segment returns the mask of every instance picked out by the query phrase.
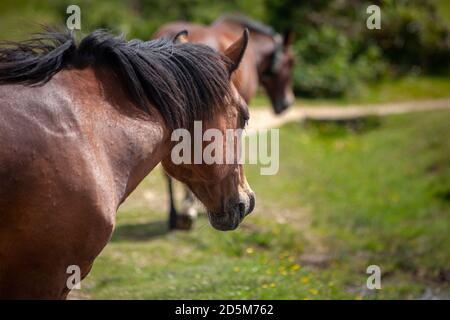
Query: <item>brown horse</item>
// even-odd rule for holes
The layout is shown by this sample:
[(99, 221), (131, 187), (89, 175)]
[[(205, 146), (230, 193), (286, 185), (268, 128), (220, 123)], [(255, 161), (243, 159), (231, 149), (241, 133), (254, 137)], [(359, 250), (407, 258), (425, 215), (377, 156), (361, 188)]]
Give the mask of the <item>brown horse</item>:
[[(248, 103), (255, 94), (259, 83), (263, 86), (271, 101), (274, 112), (279, 115), (295, 101), (292, 86), (292, 72), (294, 64), (294, 56), (291, 46), (294, 37), (292, 32), (287, 32), (283, 37), (268, 26), (243, 16), (224, 16), (219, 18), (209, 26), (205, 26), (181, 21), (171, 23), (164, 25), (154, 34), (154, 38), (165, 37), (171, 37), (183, 30), (188, 30), (188, 41), (202, 43), (222, 52), (243, 33), (246, 27), (250, 32), (248, 48), (237, 71), (232, 78), (234, 84), (241, 95)], [(173, 192), (172, 179), (167, 175), (167, 180), (169, 188), (169, 228), (174, 229), (190, 229), (196, 213), (193, 208), (194, 198), (190, 192), (186, 189), (181, 214), (176, 210)]]
[(294, 101), (294, 96), (292, 86), (292, 74), (294, 63), (294, 56), (291, 46), (294, 37), (291, 31), (285, 33), (284, 37), (274, 31), (271, 27), (243, 16), (222, 16), (208, 26), (179, 21), (164, 25), (154, 34), (154, 38), (172, 37), (185, 29), (188, 33), (188, 41), (205, 44), (221, 52), (225, 51), (242, 33), (246, 29), (250, 30), (249, 44), (238, 70), (233, 76), (233, 81), (240, 94), (248, 103), (255, 94), (259, 83), (263, 86), (271, 101), (275, 114), (283, 113)]
[(82, 279), (88, 274), (95, 259), (109, 240), (114, 229), (116, 212), (120, 205), (150, 171), (161, 161), (167, 172), (188, 185), (207, 208), (211, 224), (219, 230), (233, 230), (254, 207), (254, 196), (239, 164), (173, 165), (170, 154), (174, 143), (171, 138), (172, 128), (192, 129), (193, 120), (202, 120), (206, 127), (213, 127), (223, 131), (227, 128), (242, 128), (248, 118), (248, 108), (229, 79), (239, 64), (247, 44), (247, 32), (222, 55), (204, 45), (158, 40), (146, 42), (135, 40), (129, 42), (102, 31), (96, 31), (83, 39), (78, 45), (70, 34), (51, 32), (26, 42), (0, 45), (0, 298), (65, 298), (70, 290), (67, 285), (69, 265), (80, 267)]

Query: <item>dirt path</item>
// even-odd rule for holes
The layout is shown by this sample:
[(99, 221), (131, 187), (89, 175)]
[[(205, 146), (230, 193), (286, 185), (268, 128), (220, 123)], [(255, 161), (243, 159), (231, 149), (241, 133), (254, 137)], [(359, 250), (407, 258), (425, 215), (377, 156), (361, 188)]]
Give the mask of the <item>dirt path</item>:
[[(437, 100), (428, 100), (397, 103), (357, 106), (358, 105), (344, 106), (331, 105), (327, 106), (297, 106), (291, 108), (280, 116), (275, 116), (271, 107), (260, 107), (251, 109), (251, 118), (249, 124), (249, 129), (259, 129), (279, 127), (288, 122), (295, 121), (301, 121), (307, 119), (337, 120), (342, 119), (350, 119), (368, 115), (385, 115), (412, 112), (427, 111), (441, 109), (450, 109), (450, 99), (441, 99)], [(154, 209), (156, 211), (166, 211), (167, 202), (168, 202), (165, 182), (162, 178), (161, 168), (158, 166), (154, 173), (150, 174), (147, 180), (151, 183), (146, 187), (140, 186), (122, 206), (122, 210), (130, 210), (137, 207)], [(177, 199), (182, 199), (185, 190), (176, 185), (175, 190)]]
[(253, 108), (251, 111), (251, 118), (249, 124), (249, 129), (259, 129), (279, 127), (285, 123), (293, 121), (301, 121), (306, 119), (325, 120), (340, 120), (351, 119), (365, 116), (374, 115), (383, 116), (387, 115), (414, 112), (419, 112), (443, 109), (450, 109), (450, 99), (438, 99), (434, 100), (429, 100), (367, 105), (362, 106), (360, 105), (338, 106), (333, 105), (327, 106), (317, 106), (311, 107), (305, 106), (296, 106), (291, 108), (286, 112), (280, 116), (275, 116), (270, 107)]
[[(334, 105), (324, 106), (296, 106), (291, 108), (280, 116), (275, 116), (271, 107), (252, 108), (250, 114), (249, 130), (263, 129), (279, 127), (288, 122), (297, 121), (303, 121), (307, 119), (336, 121), (337, 120), (349, 120), (371, 115), (382, 116), (414, 112), (420, 112), (443, 109), (450, 109), (450, 99), (440, 99), (436, 100), (430, 100), (416, 101), (370, 105), (360, 105), (338, 106)], [(301, 208), (297, 210), (289, 211), (277, 210), (276, 218), (282, 223), (285, 221), (295, 225), (314, 246), (307, 249), (300, 258), (303, 264), (315, 266), (321, 266), (326, 265), (329, 257), (329, 251), (323, 240), (310, 229), (310, 217), (308, 212)], [(272, 210), (261, 210), (264, 211), (275, 212)], [(264, 202), (258, 205), (264, 205)]]

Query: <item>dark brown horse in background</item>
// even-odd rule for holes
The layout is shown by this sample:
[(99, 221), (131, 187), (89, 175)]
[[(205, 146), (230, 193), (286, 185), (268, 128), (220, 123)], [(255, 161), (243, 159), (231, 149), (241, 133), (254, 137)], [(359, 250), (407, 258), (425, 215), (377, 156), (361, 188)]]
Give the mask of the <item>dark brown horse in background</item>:
[(283, 36), (274, 31), (271, 27), (243, 16), (224, 16), (219, 18), (210, 25), (206, 26), (180, 21), (164, 25), (154, 34), (154, 38), (165, 37), (172, 37), (185, 29), (188, 33), (188, 41), (205, 44), (223, 53), (234, 41), (240, 37), (244, 29), (248, 29), (250, 33), (248, 48), (237, 71), (233, 76), (233, 82), (247, 104), (256, 93), (259, 83), (263, 86), (271, 101), (275, 114), (283, 113), (294, 101), (294, 96), (292, 86), (292, 73), (294, 62), (294, 56), (291, 46), (293, 39), (293, 33), (289, 31)]
[[(240, 36), (246, 27), (250, 32), (249, 44), (238, 70), (233, 76), (232, 80), (237, 89), (248, 104), (256, 93), (259, 83), (263, 86), (271, 101), (274, 112), (279, 115), (295, 101), (292, 86), (292, 73), (294, 62), (294, 56), (291, 46), (293, 39), (293, 32), (288, 32), (283, 36), (274, 31), (271, 27), (243, 16), (223, 16), (214, 21), (211, 25), (207, 26), (181, 21), (171, 23), (164, 25), (155, 33), (154, 38), (165, 37), (171, 37), (183, 30), (188, 31), (188, 41), (202, 43), (222, 52), (234, 41)], [(193, 207), (194, 198), (190, 192), (186, 189), (181, 214), (176, 210), (174, 198), (173, 185), (171, 178), (167, 176), (169, 191), (169, 228), (174, 229), (190, 229), (196, 213)]]
[(242, 128), (248, 119), (248, 108), (229, 79), (239, 64), (247, 44), (247, 32), (222, 55), (204, 45), (172, 42), (164, 39), (146, 42), (134, 40), (129, 42), (99, 30), (86, 37), (78, 45), (71, 35), (64, 33), (49, 33), (28, 42), (0, 46), (0, 298), (65, 298), (71, 289), (67, 285), (69, 266), (76, 265), (81, 269), (81, 279), (88, 274), (96, 257), (109, 240), (114, 228), (117, 209), (147, 174), (160, 162), (168, 173), (185, 183), (206, 206), (211, 224), (219, 230), (233, 230), (254, 207), (254, 196), (246, 181), (242, 166), (238, 164), (208, 165), (173, 164), (171, 157), (171, 131), (176, 128), (191, 130), (194, 120), (202, 120), (205, 127), (213, 127), (224, 132), (228, 128)]

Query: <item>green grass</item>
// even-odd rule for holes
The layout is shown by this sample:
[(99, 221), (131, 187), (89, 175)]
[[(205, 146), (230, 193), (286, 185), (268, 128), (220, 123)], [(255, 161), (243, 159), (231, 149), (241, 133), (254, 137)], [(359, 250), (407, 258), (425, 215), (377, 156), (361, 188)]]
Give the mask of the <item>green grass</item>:
[[(152, 198), (147, 193), (165, 192), (159, 170), (150, 175), (119, 212), (117, 226), (112, 240), (98, 258), (91, 273), (82, 284), (82, 289), (74, 295), (85, 298), (220, 299), (354, 299), (419, 298), (429, 289), (439, 297), (449, 297), (450, 239), (448, 232), (450, 225), (450, 111), (441, 111), (365, 120), (359, 125), (357, 130), (331, 124), (311, 123), (304, 125), (292, 122), (280, 130), (280, 172), (274, 176), (260, 176), (258, 166), (247, 166), (246, 171), (249, 182), (257, 194), (257, 208), (237, 231), (224, 233), (213, 230), (202, 215), (191, 232), (167, 232), (164, 209), (157, 196)], [(370, 263), (380, 265), (382, 272), (382, 290), (370, 291), (365, 288), (367, 276), (365, 270)]]
[(447, 0), (438, 0), (436, 1), (437, 5), (437, 8), (440, 15), (440, 16), (448, 23), (446, 24), (450, 26), (450, 2)]
[[(284, 155), (284, 168), (277, 177), (266, 179), (255, 175), (251, 181), (257, 186), (264, 181), (271, 189), (261, 188), (257, 193), (264, 198), (277, 193), (281, 204), (290, 207), (297, 205), (310, 208), (313, 229), (323, 238), (333, 261), (339, 264), (340, 271), (353, 284), (352, 274), (357, 274), (370, 264), (378, 264), (395, 284), (398, 277), (410, 279), (405, 284), (407, 291), (414, 288), (448, 281), (450, 238), (448, 234), (450, 222), (450, 129), (448, 125), (450, 111), (387, 118), (377, 125), (376, 119), (369, 119), (366, 132), (352, 133), (339, 126), (327, 124), (311, 124), (308, 131), (296, 124), (283, 128), (289, 132), (281, 137), (288, 147), (279, 153)], [(400, 289), (404, 285), (396, 284), (391, 289)], [(292, 171), (299, 178), (292, 179)]]
[(450, 97), (450, 77), (413, 76), (410, 76), (391, 80), (386, 80), (366, 86), (367, 87), (362, 86), (360, 90), (352, 93), (342, 99), (341, 103), (381, 103), (403, 101), (414, 101), (422, 99), (427, 99), (446, 98)]

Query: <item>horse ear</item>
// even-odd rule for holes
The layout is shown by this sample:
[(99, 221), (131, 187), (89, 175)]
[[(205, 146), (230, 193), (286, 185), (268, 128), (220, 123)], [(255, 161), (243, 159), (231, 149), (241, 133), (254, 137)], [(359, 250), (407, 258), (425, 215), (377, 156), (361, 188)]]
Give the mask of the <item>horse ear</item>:
[(187, 30), (183, 30), (179, 32), (174, 36), (173, 35), (172, 42), (175, 43), (184, 43), (188, 42), (188, 32)]
[(241, 61), (245, 52), (246, 48), (248, 44), (249, 32), (247, 28), (245, 28), (245, 29), (242, 36), (229, 47), (225, 50), (224, 55), (229, 58), (229, 59), (231, 63), (228, 67), (230, 75), (238, 68)]
[(285, 32), (283, 39), (283, 44), (285, 48), (286, 48), (292, 45), (295, 39), (295, 35), (293, 31), (294, 30), (289, 30)]

